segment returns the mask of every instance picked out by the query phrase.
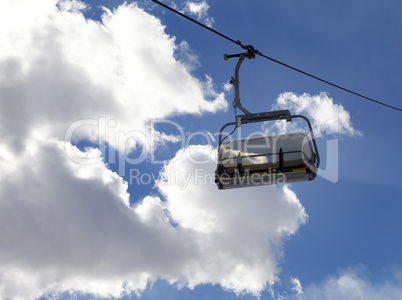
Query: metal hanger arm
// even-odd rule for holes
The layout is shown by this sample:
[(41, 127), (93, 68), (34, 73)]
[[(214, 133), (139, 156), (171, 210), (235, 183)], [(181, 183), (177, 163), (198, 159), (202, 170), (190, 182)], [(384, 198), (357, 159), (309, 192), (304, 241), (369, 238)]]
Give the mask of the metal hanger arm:
[(235, 77), (232, 77), (230, 83), (234, 85), (234, 93), (235, 95), (233, 103), (233, 107), (235, 108), (239, 108), (243, 113), (247, 115), (251, 114), (247, 109), (243, 107), (240, 101), (240, 90), (239, 85), (240, 81), (239, 78), (239, 74), (240, 68), (245, 58), (249, 58), (250, 59), (255, 58), (255, 55), (256, 51), (250, 46), (248, 46), (248, 52), (246, 53), (235, 54), (233, 55), (224, 54), (224, 59), (227, 60), (230, 58), (239, 57), (238, 61), (235, 68)]

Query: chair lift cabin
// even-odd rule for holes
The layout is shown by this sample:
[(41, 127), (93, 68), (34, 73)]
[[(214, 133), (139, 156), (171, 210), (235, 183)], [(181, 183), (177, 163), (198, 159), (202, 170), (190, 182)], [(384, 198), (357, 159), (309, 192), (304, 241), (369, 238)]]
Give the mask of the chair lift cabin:
[[(239, 70), (244, 58), (255, 58), (255, 50), (249, 45), (248, 52), (234, 55), (225, 55), (225, 60), (234, 57), (239, 57), (235, 70), (235, 77), (230, 81), (235, 87), (235, 98), (232, 106), (239, 109), (246, 114), (237, 116), (235, 121), (224, 125), (221, 129), (219, 136), (218, 162), (215, 174), (215, 181), (219, 189), (227, 189), (305, 181), (309, 181), (315, 179), (320, 162), (318, 150), (310, 121), (303, 115), (291, 115), (288, 110), (277, 111), (252, 114), (241, 105), (239, 94)], [(222, 134), (227, 126), (235, 125), (235, 129), (244, 124), (269, 121), (284, 120), (290, 122), (295, 118), (301, 118), (306, 121), (310, 131), (311, 141), (306, 133), (295, 133), (256, 137), (244, 139), (224, 141), (229, 135), (222, 139)]]

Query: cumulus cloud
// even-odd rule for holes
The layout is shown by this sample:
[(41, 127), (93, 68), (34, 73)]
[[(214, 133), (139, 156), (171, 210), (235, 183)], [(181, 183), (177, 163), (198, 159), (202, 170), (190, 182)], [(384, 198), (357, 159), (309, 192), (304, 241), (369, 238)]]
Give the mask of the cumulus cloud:
[(305, 288), (303, 296), (296, 299), (309, 299), (313, 300), (317, 299), (328, 300), (348, 299), (353, 300), (368, 300), (383, 299), (396, 300), (402, 298), (402, 273), (400, 271), (394, 271), (392, 275), (386, 280), (382, 280), (378, 282), (373, 282), (361, 273), (358, 268), (351, 268), (341, 271), (339, 275), (329, 277), (319, 284), (313, 284)]
[[(164, 27), (159, 20), (140, 9), (135, 3), (129, 5), (125, 4), (113, 11), (106, 10), (102, 18), (102, 23), (84, 18), (81, 11), (85, 6), (81, 1), (70, 1), (43, 0), (33, 3), (22, 1), (2, 1), (0, 13), (0, 38), (2, 42), (0, 54), (0, 131), (5, 141), (16, 150), (24, 149), (23, 141), (31, 135), (33, 129), (41, 129), (43, 134), (62, 138), (68, 126), (79, 119), (97, 119), (101, 116), (115, 120), (117, 125), (113, 130), (126, 132), (137, 130), (147, 134), (150, 130), (145, 124), (152, 119), (158, 119), (177, 114), (198, 114), (226, 109), (227, 105), (223, 93), (219, 93), (212, 89), (210, 83), (199, 80), (191, 75), (185, 65), (175, 59), (175, 49), (186, 47), (182, 44), (176, 45), (175, 40), (164, 32)], [(96, 139), (97, 126), (83, 126), (75, 133), (78, 138)], [(192, 65), (196, 64), (196, 58), (192, 57)]]
[(270, 283), (274, 282), (279, 271), (277, 259), (281, 256), (281, 246), (284, 238), (296, 232), (300, 225), (306, 221), (307, 216), (296, 195), (287, 186), (256, 188), (233, 191), (221, 191), (217, 195), (217, 189), (213, 181), (214, 175), (216, 151), (209, 147), (201, 146), (192, 146), (178, 152), (174, 160), (164, 168), (163, 173), (168, 174), (178, 173), (189, 176), (188, 184), (185, 188), (177, 184), (171, 184), (172, 176), (157, 185), (166, 199), (166, 204), (170, 217), (182, 227), (192, 232), (199, 237), (199, 257), (187, 271), (190, 287), (203, 283), (216, 283), (228, 289), (238, 293), (245, 291), (257, 295)]
[[(318, 95), (311, 95), (307, 93), (300, 95), (298, 95), (292, 92), (286, 92), (279, 95), (273, 108), (277, 110), (287, 109), (294, 115), (300, 114), (305, 116), (310, 119), (313, 127), (314, 133), (317, 137), (327, 134), (334, 134), (350, 136), (354, 136), (361, 135), (361, 133), (353, 127), (350, 115), (340, 104), (335, 104), (333, 99), (323, 92)], [(266, 132), (275, 132), (277, 133), (289, 131), (296, 131), (300, 130), (299, 124), (293, 122), (289, 123), (285, 121), (280, 121), (272, 126), (269, 122), (265, 126)]]
[[(81, 165), (74, 163), (65, 156), (63, 142), (54, 141), (30, 141), (31, 146), (21, 155), (2, 159), (0, 163), (15, 165), (14, 171), (1, 179), (0, 196), (1, 249), (0, 264), (0, 292), (2, 298), (21, 299), (32, 299), (45, 293), (69, 290), (90, 293), (96, 296), (119, 296), (126, 292), (144, 289), (153, 273), (162, 276), (180, 266), (180, 262), (191, 254), (191, 240), (181, 245), (179, 237), (167, 221), (158, 219), (158, 214), (151, 211), (145, 214), (161, 221), (164, 226), (160, 226), (156, 223), (149, 223), (141, 218), (141, 213), (129, 206), (129, 196), (127, 192), (127, 184), (115, 173), (107, 169), (106, 164)], [(142, 207), (146, 207), (149, 201), (145, 199)], [(156, 202), (153, 206), (158, 207)]]
[[(1, 178), (0, 193), (0, 240), (0, 294), (3, 298), (20, 299), (31, 299), (50, 292), (79, 291), (101, 297), (111, 296), (116, 297), (134, 291), (141, 292), (149, 282), (160, 278), (192, 288), (199, 284), (207, 283), (220, 284), (225, 288), (239, 293), (244, 291), (257, 295), (269, 284), (274, 282), (279, 271), (278, 264), (283, 238), (294, 233), (306, 220), (307, 216), (295, 194), (285, 186), (280, 188), (271, 187), (217, 194), (217, 188), (211, 181), (215, 165), (211, 157), (215, 155), (213, 148), (194, 146), (178, 151), (175, 161), (165, 166), (163, 172), (171, 177), (162, 177), (157, 186), (166, 200), (149, 196), (135, 206), (130, 206), (126, 182), (104, 164), (82, 165), (72, 162), (64, 153), (64, 142), (53, 140), (31, 140), (23, 155), (1, 157), (0, 167), (13, 166), (12, 171)], [(179, 176), (188, 177), (186, 186), (176, 184)], [(101, 155), (96, 148), (80, 155)]]

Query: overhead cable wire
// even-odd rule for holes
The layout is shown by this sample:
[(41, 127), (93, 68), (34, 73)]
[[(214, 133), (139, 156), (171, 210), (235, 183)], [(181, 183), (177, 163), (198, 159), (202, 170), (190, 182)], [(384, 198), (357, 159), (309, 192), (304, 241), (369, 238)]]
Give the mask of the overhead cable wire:
[(156, 0), (150, 0), (155, 3), (161, 6), (202, 27), (218, 35), (248, 51), (252, 50), (255, 54), (279, 64), (293, 70), (317, 80), (337, 88), (357, 96), (362, 98), (384, 106), (398, 111), (402, 111), (402, 109), (371, 98), (358, 93), (333, 83), (311, 74), (294, 67), (275, 59), (263, 54), (259, 51), (254, 49), (251, 45), (243, 45), (240, 40), (235, 40), (219, 32), (184, 14)]
[(236, 41), (225, 35), (209, 27), (182, 13), (164, 4), (159, 1), (155, 0), (151, 0), (151, 1), (156, 3), (173, 12), (189, 20), (206, 29), (211, 31), (216, 34), (236, 44), (242, 46), (240, 41)]
[(320, 81), (337, 88), (342, 90), (360, 97), (365, 99), (376, 103), (399, 111), (402, 111), (402, 109), (393, 106), (368, 97), (353, 91), (345, 88), (313, 75), (296, 68), (277, 60), (273, 58), (267, 56), (261, 53), (257, 52), (256, 54), (260, 55), (260, 56), (277, 63), (288, 68)]

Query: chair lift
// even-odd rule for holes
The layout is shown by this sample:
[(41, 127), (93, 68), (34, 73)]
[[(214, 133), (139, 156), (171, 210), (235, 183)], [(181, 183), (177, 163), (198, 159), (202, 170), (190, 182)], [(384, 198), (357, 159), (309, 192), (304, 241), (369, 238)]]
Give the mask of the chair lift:
[[(315, 179), (320, 162), (318, 150), (310, 121), (303, 115), (291, 115), (289, 110), (255, 113), (250, 113), (240, 104), (239, 89), (239, 69), (245, 58), (252, 59), (258, 52), (251, 46), (246, 46), (247, 53), (231, 55), (224, 54), (224, 60), (235, 57), (239, 57), (235, 70), (235, 77), (230, 81), (234, 85), (235, 97), (233, 104), (234, 108), (239, 108), (245, 115), (237, 115), (235, 122), (226, 123), (221, 129), (219, 135), (218, 161), (215, 173), (215, 182), (219, 189), (227, 189), (305, 181), (310, 181)], [(310, 131), (311, 141), (305, 133), (295, 133), (256, 137), (223, 142), (222, 134), (226, 127), (234, 125), (235, 130), (245, 124), (270, 121), (283, 120), (290, 122), (296, 118), (301, 118), (307, 122)]]

